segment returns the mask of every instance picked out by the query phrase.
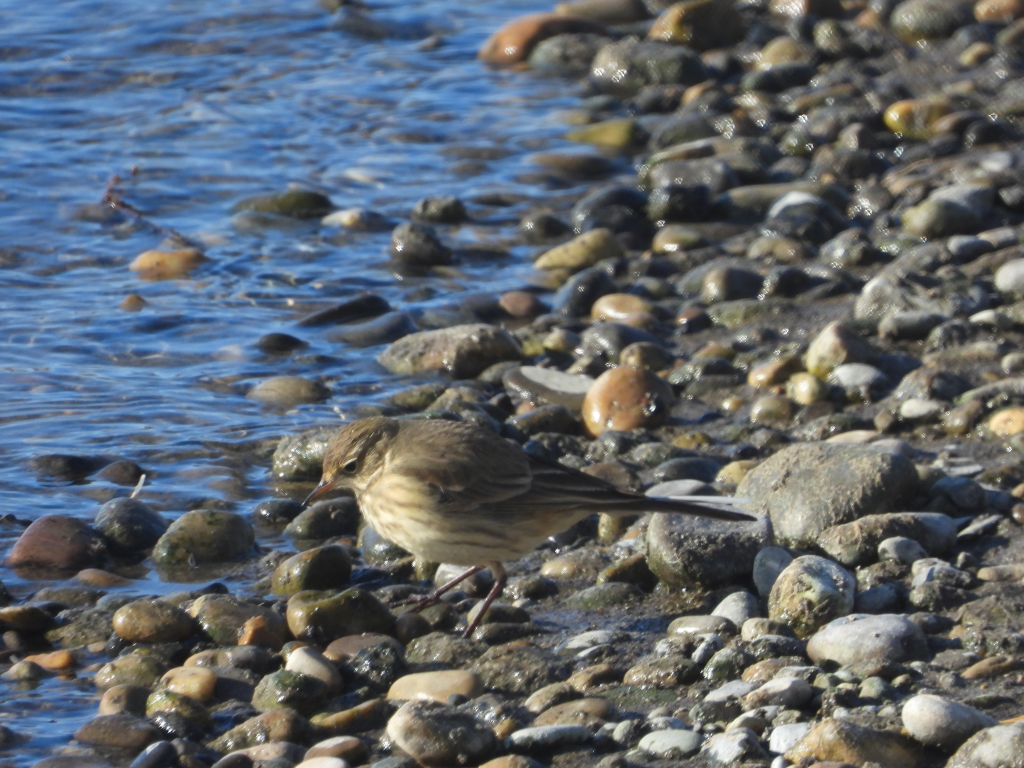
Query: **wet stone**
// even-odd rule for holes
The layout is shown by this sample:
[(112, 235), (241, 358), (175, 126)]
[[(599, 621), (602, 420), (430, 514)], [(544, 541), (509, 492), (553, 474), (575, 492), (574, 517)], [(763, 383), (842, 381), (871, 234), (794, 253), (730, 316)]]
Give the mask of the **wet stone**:
[(99, 511), (94, 524), (106, 540), (109, 547), (115, 554), (128, 554), (145, 550), (155, 545), (169, 525), (168, 521), (138, 499), (120, 498), (106, 503)]
[(914, 739), (923, 744), (949, 750), (957, 749), (977, 731), (997, 725), (996, 719), (976, 709), (934, 694), (919, 694), (907, 700), (902, 707), (901, 716), (906, 729)]
[(479, 675), (488, 690), (498, 690), (522, 694), (530, 693), (546, 685), (565, 679), (569, 669), (567, 663), (557, 656), (540, 648), (526, 644), (513, 643), (503, 646), (496, 646), (485, 651), (469, 669)]
[(852, 574), (833, 562), (817, 556), (803, 556), (794, 560), (779, 576), (772, 589), (768, 602), (769, 618), (784, 622), (793, 628), (798, 637), (809, 637), (820, 627), (835, 619), (849, 614), (853, 608), (856, 580)]
[(602, 373), (588, 391), (582, 406), (584, 423), (589, 434), (596, 437), (606, 430), (626, 430), (660, 425), (667, 417), (675, 398), (669, 384), (652, 372), (627, 366), (621, 366)]
[(894, 733), (871, 728), (848, 720), (825, 719), (813, 725), (804, 737), (784, 755), (788, 761), (797, 762), (806, 757), (826, 761), (831, 761), (861, 765), (867, 762), (879, 763), (884, 766), (913, 766), (919, 763), (919, 750), (911, 740)]
[(300, 404), (319, 403), (329, 398), (332, 394), (329, 388), (319, 382), (301, 377), (289, 376), (280, 376), (267, 379), (257, 384), (247, 393), (247, 397), (257, 400), (265, 404), (281, 408), (290, 408)]
[(259, 617), (277, 635), (283, 635), (285, 631), (284, 620), (269, 607), (256, 601), (250, 601), (230, 595), (204, 596), (193, 602), (188, 612), (195, 618), (204, 634), (219, 645), (234, 645), (238, 643), (246, 622)]
[(328, 695), (333, 695), (341, 691), (343, 687), (342, 678), (335, 664), (318, 651), (309, 647), (295, 648), (288, 656), (285, 667), (286, 671), (297, 673), (317, 679), (324, 684)]
[(329, 545), (304, 551), (281, 562), (275, 570), (272, 579), (272, 593), (289, 596), (305, 590), (321, 590), (338, 588), (347, 584), (351, 573), (351, 560), (345, 548), (335, 545)]
[(497, 747), (497, 740), (492, 729), (485, 723), (469, 714), (461, 712), (452, 707), (430, 701), (412, 701), (402, 706), (388, 722), (387, 733), (396, 745), (423, 765), (434, 766), (477, 764), (491, 756)]
[(167, 602), (159, 600), (138, 600), (122, 607), (115, 612), (113, 619), (113, 628), (119, 637), (130, 643), (175, 642), (189, 638), (196, 633), (197, 627), (194, 619), (181, 609)]
[(218, 563), (236, 559), (252, 551), (256, 536), (251, 525), (244, 517), (233, 513), (202, 510), (195, 510), (186, 513), (173, 522), (157, 542), (153, 552), (153, 559), (158, 563), (170, 565), (183, 565), (192, 560), (199, 563)]
[(302, 479), (319, 480), (322, 474), (323, 458), (327, 445), (336, 432), (337, 428), (320, 427), (283, 437), (275, 450), (273, 457), (273, 476), (282, 479), (297, 480)]
[(295, 594), (288, 601), (287, 617), (288, 627), (296, 638), (324, 642), (334, 638), (367, 632), (390, 634), (394, 632), (394, 618), (389, 610), (375, 597), (362, 589), (354, 588), (339, 593), (327, 591), (306, 591)]
[(594, 737), (587, 727), (579, 725), (538, 725), (532, 727), (524, 728), (513, 732), (506, 741), (507, 748), (516, 753), (535, 754), (540, 754), (566, 751), (587, 743)]
[(294, 540), (313, 541), (324, 540), (339, 536), (350, 536), (356, 533), (361, 519), (359, 509), (353, 497), (341, 497), (316, 503), (300, 512), (285, 528), (284, 535)]
[(394, 374), (407, 375), (428, 371), (438, 371), (447, 372), (455, 378), (472, 378), (493, 364), (505, 361), (518, 361), (523, 354), (520, 345), (508, 332), (488, 325), (477, 324), (455, 326), (438, 330), (413, 333), (393, 343), (378, 358), (378, 362)]
[(83, 743), (99, 746), (119, 748), (129, 750), (141, 750), (150, 743), (161, 738), (158, 729), (141, 718), (126, 714), (115, 714), (113, 715), (101, 715), (86, 723), (75, 732), (75, 739)]
[(103, 540), (83, 521), (63, 515), (47, 515), (37, 519), (21, 534), (8, 555), (5, 564), (12, 568), (49, 568), (63, 570), (77, 570), (102, 564), (106, 552)]
[(442, 243), (435, 230), (430, 225), (417, 222), (403, 222), (393, 230), (391, 240), (391, 254), (393, 258), (405, 264), (421, 267), (430, 267), (449, 264), (452, 260), (452, 251)]
[(319, 710), (326, 701), (327, 687), (322, 681), (307, 675), (286, 670), (280, 670), (264, 677), (256, 688), (253, 697), (253, 706), (260, 711), (275, 709), (293, 709), (303, 714), (311, 714)]

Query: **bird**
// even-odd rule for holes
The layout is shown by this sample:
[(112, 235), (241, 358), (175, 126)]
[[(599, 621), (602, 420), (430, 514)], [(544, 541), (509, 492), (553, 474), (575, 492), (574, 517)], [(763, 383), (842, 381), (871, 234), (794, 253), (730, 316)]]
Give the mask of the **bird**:
[(597, 477), (533, 455), (497, 433), (469, 423), (446, 420), (408, 419), (377, 416), (356, 420), (344, 426), (330, 440), (324, 454), (322, 480), (304, 502), (305, 506), (333, 491), (351, 490), (365, 519), (381, 536), (424, 560), (463, 566), (469, 569), (414, 604), (413, 612), (437, 602), (444, 593), (486, 567), (494, 577), (493, 587), (463, 634), (468, 638), (508, 580), (503, 563), (523, 557), (548, 538), (599, 512), (614, 514), (674, 513), (735, 522), (750, 522), (757, 518), (725, 507), (738, 500), (715, 497), (659, 498), (626, 492)]

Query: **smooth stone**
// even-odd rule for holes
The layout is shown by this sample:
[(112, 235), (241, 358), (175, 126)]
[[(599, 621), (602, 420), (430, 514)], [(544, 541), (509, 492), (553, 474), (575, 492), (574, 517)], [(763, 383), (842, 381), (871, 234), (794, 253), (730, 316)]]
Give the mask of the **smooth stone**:
[(760, 744), (757, 734), (747, 728), (738, 728), (733, 730), (711, 736), (702, 747), (701, 753), (711, 765), (732, 766), (745, 761), (752, 761), (765, 760), (767, 756)]
[(779, 575), (793, 562), (794, 558), (785, 548), (776, 546), (769, 546), (760, 550), (756, 555), (752, 571), (752, 579), (757, 590), (762, 599), (767, 599)]
[(798, 763), (805, 758), (861, 765), (870, 762), (879, 764), (888, 768), (913, 768), (921, 763), (920, 749), (910, 739), (891, 732), (878, 730), (844, 719), (826, 719), (812, 725), (803, 738), (783, 756), (792, 763)]
[(461, 712), (452, 707), (432, 701), (418, 700), (405, 703), (387, 722), (387, 734), (394, 743), (414, 759), (426, 766), (437, 766), (478, 764), (491, 757), (498, 745), (494, 732), (487, 724), (467, 713)]
[(737, 627), (742, 627), (747, 620), (761, 616), (761, 609), (759, 600), (749, 592), (741, 591), (729, 595), (713, 608), (710, 615), (723, 617), (728, 619)]
[(1004, 438), (1016, 436), (1024, 432), (1024, 408), (1017, 406), (1011, 406), (997, 411), (988, 418), (987, 425), (994, 435)]
[(475, 377), (491, 365), (506, 361), (519, 361), (522, 356), (522, 350), (518, 341), (505, 330), (483, 324), (468, 324), (410, 334), (392, 343), (378, 358), (378, 362), (392, 373), (399, 375), (409, 375), (430, 371), (446, 372), (456, 379)]
[(826, 326), (810, 344), (805, 355), (805, 364), (808, 372), (819, 377), (824, 378), (840, 365), (855, 363), (872, 363), (877, 355), (865, 339), (839, 322), (834, 322)]
[(655, 515), (648, 529), (647, 540), (649, 567), (660, 579), (673, 586), (711, 588), (734, 583), (735, 579), (744, 578), (751, 573), (758, 552), (772, 541), (772, 526), (767, 517), (761, 516), (749, 523), (723, 522), (700, 517), (677, 515)]
[(298, 219), (307, 219), (320, 218), (331, 212), (335, 206), (327, 196), (319, 192), (298, 187), (292, 187), (283, 192), (260, 195), (244, 199), (233, 206), (232, 213), (248, 211)]
[(362, 765), (370, 754), (367, 746), (361, 739), (351, 736), (338, 736), (319, 741), (307, 750), (304, 758), (308, 760), (317, 757), (338, 757), (353, 765)]
[[(326, 540), (334, 537), (355, 535), (361, 521), (360, 511), (353, 497), (340, 497), (315, 503), (300, 512), (284, 529), (284, 535), (293, 540), (300, 540), (305, 542)], [(311, 578), (326, 582), (337, 582), (337, 577), (331, 568), (338, 567), (337, 573), (350, 574), (351, 566), (346, 570), (337, 552), (330, 550), (308, 556), (309, 561), (299, 558), (288, 561), (299, 570), (275, 573), (275, 583), (278, 577), (283, 580), (280, 584), (283, 589), (286, 581), (289, 589), (296, 586), (296, 579)], [(333, 584), (335, 586), (344, 586), (345, 582)], [(309, 586), (308, 589), (329, 587), (317, 587)], [(305, 550), (304, 554), (315, 550)]]
[(140, 751), (152, 742), (159, 740), (161, 735), (157, 728), (142, 718), (127, 714), (115, 714), (111, 715), (101, 715), (83, 724), (74, 734), (74, 738), (81, 743), (98, 746)]
[(247, 397), (277, 407), (290, 408), (296, 405), (318, 403), (328, 399), (332, 394), (331, 390), (319, 382), (301, 377), (291, 376), (277, 376), (265, 380), (256, 385), (247, 393)]
[(184, 565), (192, 561), (199, 563), (220, 563), (238, 558), (252, 551), (255, 541), (254, 529), (247, 519), (234, 513), (208, 510), (192, 510), (173, 521), (155, 545), (152, 556), (156, 563), (168, 565)]
[(619, 366), (601, 374), (587, 392), (582, 405), (584, 425), (591, 436), (596, 437), (606, 430), (627, 430), (658, 426), (667, 418), (676, 398), (669, 384), (652, 372), (628, 366)]
[(915, 465), (904, 456), (865, 446), (828, 443), (806, 443), (783, 448), (748, 473), (738, 485), (735, 495), (753, 499), (752, 509), (770, 515), (776, 541), (787, 546), (812, 546), (821, 532), (831, 526), (853, 521), (868, 514), (898, 509), (917, 493), (919, 481)]
[(142, 278), (148, 280), (163, 280), (183, 277), (209, 260), (202, 251), (194, 248), (187, 248), (168, 251), (153, 249), (145, 251), (136, 256), (129, 265), (129, 270), (139, 272)]
[(736, 701), (747, 695), (758, 688), (759, 686), (753, 683), (742, 680), (733, 680), (723, 684), (716, 689), (707, 694), (704, 699), (705, 702), (717, 702)]
[(876, 660), (898, 662), (923, 658), (928, 654), (926, 638), (919, 626), (902, 615), (883, 614), (874, 616), (854, 615), (838, 619), (819, 629), (807, 642), (807, 654), (813, 662), (833, 661), (841, 665), (848, 665), (863, 661)]
[(323, 683), (326, 687), (328, 695), (332, 695), (343, 690), (343, 681), (337, 666), (318, 651), (309, 647), (303, 647), (293, 650), (288, 656), (285, 667), (287, 671), (299, 673), (316, 679)]
[(201, 703), (206, 703), (215, 697), (218, 676), (213, 670), (202, 667), (194, 666), (192, 667), (179, 667), (168, 671), (160, 680), (160, 685), (169, 691), (187, 696)]
[(452, 251), (442, 242), (435, 229), (431, 225), (415, 221), (399, 223), (392, 231), (390, 253), (396, 263), (421, 269), (450, 264), (452, 260)]
[(997, 725), (978, 732), (959, 748), (946, 764), (946, 768), (1024, 768), (1024, 725), (1018, 723), (1009, 725)]
[(292, 709), (277, 709), (253, 717), (232, 728), (211, 742), (209, 746), (220, 753), (229, 753), (269, 742), (307, 743), (313, 738), (314, 728), (308, 720)]
[(104, 691), (99, 704), (98, 715), (128, 714), (140, 716), (145, 716), (146, 702), (150, 692), (148, 688), (136, 685), (120, 684), (109, 688)]
[(7, 557), (4, 564), (11, 568), (49, 568), (63, 570), (74, 570), (101, 565), (107, 551), (102, 538), (84, 521), (64, 515), (46, 515), (35, 520), (22, 533), (15, 543)]
[(427, 699), (446, 704), (451, 696), (455, 695), (467, 699), (473, 699), (481, 695), (484, 690), (483, 682), (477, 673), (464, 670), (445, 670), (443, 671), (417, 673), (403, 676), (394, 682), (387, 693), (387, 698), (393, 700)]
[(476, 660), (470, 664), (470, 670), (479, 675), (487, 689), (519, 694), (528, 694), (548, 684), (565, 680), (570, 673), (570, 666), (566, 660), (550, 651), (527, 644), (512, 643), (492, 647), (477, 655)]
[(140, 500), (131, 498), (118, 498), (104, 504), (97, 515), (94, 525), (105, 538), (110, 549), (117, 554), (128, 554), (152, 548), (170, 525), (168, 521)]
[(797, 558), (780, 574), (771, 591), (768, 601), (769, 618), (784, 622), (793, 628), (797, 636), (803, 638), (809, 637), (820, 627), (835, 619), (849, 614), (853, 609), (856, 586), (856, 578), (838, 564), (821, 557), (810, 555)]
[(366, 632), (388, 634), (393, 634), (395, 620), (389, 609), (373, 595), (361, 589), (354, 588), (338, 593), (319, 591), (307, 591), (298, 593), (289, 598), (286, 616), (289, 629), (296, 638), (323, 642), (348, 635), (359, 634)]
[(685, 759), (693, 756), (699, 751), (704, 741), (704, 736), (691, 730), (681, 729), (671, 729), (651, 732), (647, 734), (639, 741), (638, 748), (642, 751), (652, 756), (666, 759)]
[(327, 686), (320, 680), (301, 673), (284, 670), (279, 670), (264, 677), (255, 688), (252, 700), (253, 707), (262, 712), (277, 709), (291, 709), (308, 716), (320, 710), (327, 701)]
[(349, 763), (341, 758), (328, 756), (321, 756), (305, 759), (294, 767), (297, 768), (349, 768)]
[(788, 723), (773, 727), (768, 743), (768, 751), (773, 754), (782, 755), (798, 743), (806, 734), (811, 727), (809, 723)]
[(557, 35), (580, 33), (604, 34), (604, 27), (594, 21), (580, 17), (559, 15), (555, 13), (535, 13), (516, 17), (494, 32), (482, 45), (477, 54), (482, 61), (497, 65), (509, 65), (525, 61), (539, 42)]
[(272, 474), (274, 478), (284, 480), (319, 480), (322, 473), (324, 453), (328, 444), (338, 430), (337, 428), (319, 427), (284, 436), (276, 447), (272, 460)]
[(814, 690), (809, 683), (799, 677), (786, 677), (782, 676), (773, 679), (763, 684), (760, 688), (745, 695), (741, 700), (741, 705), (748, 711), (768, 706), (780, 706), (786, 709), (800, 709), (810, 702), (814, 695)]
[(188, 612), (195, 618), (203, 632), (218, 645), (237, 645), (246, 622), (256, 618), (261, 618), (276, 635), (285, 635), (285, 623), (279, 615), (269, 607), (231, 595), (205, 595), (193, 601)]
[(535, 366), (522, 366), (514, 368), (504, 375), (503, 382), (505, 388), (538, 405), (543, 403), (563, 406), (574, 411), (581, 411), (586, 394), (594, 383), (594, 379), (584, 375), (567, 373), (553, 369), (542, 368)]
[(192, 617), (180, 608), (162, 600), (137, 600), (118, 609), (113, 616), (113, 629), (121, 639), (131, 643), (174, 642), (184, 640), (196, 634), (197, 626)]
[(127, 685), (140, 686), (148, 688), (152, 687), (166, 671), (165, 665), (156, 658), (134, 654), (123, 655), (104, 665), (99, 669), (93, 679), (95, 684), (98, 688), (105, 689), (120, 685)]
[(343, 547), (335, 545), (326, 545), (301, 552), (281, 562), (274, 571), (271, 590), (274, 594), (289, 596), (305, 590), (322, 590), (343, 587), (348, 583), (351, 572), (351, 560), (347, 552)]
[(670, 623), (666, 633), (670, 636), (679, 635), (690, 635), (723, 634), (728, 636), (735, 635), (738, 626), (728, 617), (713, 615), (704, 616), (696, 615), (678, 617)]
[(201, 703), (188, 696), (164, 689), (155, 691), (147, 697), (146, 708), (146, 715), (158, 722), (160, 717), (169, 715), (185, 720), (191, 725), (205, 732), (212, 728), (212, 716), (208, 708)]
[(1024, 259), (1015, 259), (1005, 263), (996, 270), (994, 277), (995, 287), (1002, 293), (1014, 296), (1024, 295)]
[(579, 725), (540, 725), (519, 729), (510, 734), (505, 743), (507, 749), (512, 751), (530, 754), (564, 751), (591, 741), (593, 736), (587, 727)]
[(998, 720), (974, 708), (934, 694), (919, 694), (909, 699), (902, 705), (901, 716), (905, 727), (912, 737), (923, 744), (949, 751), (957, 749), (978, 731), (998, 725)]
[(595, 265), (602, 260), (622, 258), (626, 252), (610, 229), (598, 228), (579, 235), (572, 240), (549, 250), (539, 256), (534, 263), (535, 269), (563, 269), (575, 272)]

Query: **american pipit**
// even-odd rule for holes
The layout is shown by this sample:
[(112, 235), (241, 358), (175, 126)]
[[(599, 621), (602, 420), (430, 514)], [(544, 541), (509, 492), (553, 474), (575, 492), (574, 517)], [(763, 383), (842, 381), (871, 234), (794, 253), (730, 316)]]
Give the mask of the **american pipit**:
[(434, 562), (468, 566), (470, 570), (442, 586), (412, 609), (424, 608), (467, 577), (488, 566), (496, 580), (475, 620), (465, 629), (467, 637), (505, 585), (506, 575), (502, 563), (528, 554), (543, 541), (595, 513), (632, 514), (659, 512), (692, 515), (728, 521), (752, 521), (751, 516), (721, 508), (731, 500), (653, 498), (621, 491), (605, 481), (555, 463), (540, 460), (492, 432), (465, 423), (437, 420), (404, 420), (374, 416), (345, 425), (331, 440), (325, 455), (322, 481), (307, 499), (307, 503), (335, 489), (353, 490), (366, 521), (382, 536), (419, 557)]

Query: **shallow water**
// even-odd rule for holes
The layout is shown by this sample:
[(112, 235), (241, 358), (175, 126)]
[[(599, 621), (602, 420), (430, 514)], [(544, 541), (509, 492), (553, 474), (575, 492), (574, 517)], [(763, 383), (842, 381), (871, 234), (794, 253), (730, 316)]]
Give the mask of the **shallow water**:
[[(399, 307), (417, 312), (455, 307), (462, 295), (521, 287), (529, 274), (530, 248), (508, 244), (509, 256), (468, 260), (447, 277), (397, 279), (386, 267), (389, 231), (349, 234), (308, 221), (274, 225), (230, 214), (231, 205), (251, 195), (284, 191), (292, 182), (327, 193), (338, 208), (362, 206), (404, 221), (415, 201), (429, 194), (452, 194), (468, 201), (473, 224), (440, 230), (449, 244), (505, 244), (519, 216), (548, 193), (529, 179), (531, 151), (567, 148), (558, 111), (573, 105), (575, 85), (568, 81), (486, 69), (474, 58), (481, 41), (506, 18), (547, 7), (550, 3), (453, 0), (414, 3), (376, 2), (365, 17), (375, 30), (358, 34), (309, 0), (286, 5), (268, 0), (152, 3), (79, 0), (48, 6), (0, 1), (0, 161), (4, 170), (0, 193), (0, 513), (26, 520), (57, 512), (92, 519), (102, 502), (131, 491), (102, 481), (72, 485), (36, 476), (29, 462), (43, 454), (94, 454), (132, 459), (151, 472), (141, 496), (171, 518), (204, 503), (245, 513), (273, 493), (266, 466), (233, 459), (232, 447), (271, 440), (306, 426), (332, 422), (410, 383), (387, 374), (374, 361), (381, 348), (360, 350), (327, 341), (331, 328), (298, 328), (298, 318), (368, 289)], [(63, 744), (96, 702), (90, 685), (49, 680), (37, 690), (18, 693), (6, 682), (0, 721), (34, 738), (10, 756), (16, 765), (31, 764), (48, 746)], [(211, 260), (186, 279), (146, 283), (127, 267), (136, 254), (159, 246), (169, 231), (200, 242)], [(335, 393), (328, 401), (281, 412), (244, 397), (248, 387), (273, 375), (297, 375), (322, 379)], [(256, 339), (270, 332), (288, 332), (310, 343), (297, 355), (271, 358), (256, 350)], [(109, 184), (142, 218), (114, 215), (98, 206)], [(20, 598), (43, 586), (0, 568), (0, 579)], [(135, 592), (152, 594), (180, 588), (144, 570)], [(473, 200), (497, 191), (522, 201), (511, 207), (473, 205)], [(129, 294), (139, 294), (148, 305), (136, 314), (118, 308)], [(6, 551), (20, 528), (0, 526), (0, 543)]]

